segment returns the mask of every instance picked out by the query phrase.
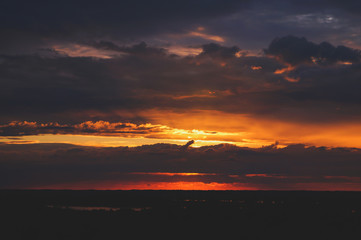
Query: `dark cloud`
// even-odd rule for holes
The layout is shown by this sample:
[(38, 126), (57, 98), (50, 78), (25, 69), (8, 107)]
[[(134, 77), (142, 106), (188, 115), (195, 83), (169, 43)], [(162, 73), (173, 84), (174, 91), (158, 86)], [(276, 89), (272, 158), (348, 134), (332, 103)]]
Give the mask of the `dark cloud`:
[(285, 36), (287, 37), (278, 38), (274, 39), (269, 46), (265, 51), (266, 55), (274, 56), (287, 63), (294, 65), (305, 63), (332, 64), (339, 62), (347, 62), (356, 63), (360, 62), (361, 56), (361, 51), (343, 46), (339, 46), (335, 47), (327, 42), (323, 42), (319, 44), (316, 44), (307, 40), (305, 37), (301, 38), (293, 36)]
[(163, 130), (160, 126), (148, 124), (144, 125), (138, 125), (130, 123), (111, 123), (103, 121), (94, 122), (90, 121), (85, 122), (78, 124), (71, 125), (67, 124), (51, 123), (43, 123), (29, 122), (23, 121), (25, 122), (12, 122), (8, 124), (4, 125), (0, 125), (0, 136), (24, 136), (28, 135), (51, 134), (78, 134), (89, 135), (87, 134), (96, 135), (118, 135), (116, 136), (126, 135), (127, 136), (140, 134), (144, 135), (148, 134), (161, 133), (165, 130), (169, 130), (162, 126)]
[(129, 46), (119, 46), (112, 42), (108, 41), (101, 41), (97, 42), (89, 42), (85, 44), (87, 44), (98, 49), (108, 50), (121, 52), (124, 53), (136, 54), (155, 55), (165, 55), (167, 51), (163, 48), (152, 47), (148, 46), (145, 42), (141, 42), (132, 46), (128, 47)]
[[(346, 47), (333, 47), (327, 43), (315, 44), (303, 38), (288, 37), (273, 41), (266, 53), (279, 56), (283, 59), (280, 63), (276, 58), (244, 56), (236, 57), (235, 54), (240, 48), (211, 44), (203, 45), (203, 50), (199, 55), (192, 57), (181, 57), (170, 54), (163, 48), (157, 48), (143, 43), (123, 47), (111, 42), (96, 42), (92, 44), (98, 48), (111, 49), (125, 54), (108, 59), (85, 57), (72, 57), (51, 51), (51, 55), (1, 55), (0, 73), (1, 91), (0, 104), (2, 111), (1, 124), (7, 124), (12, 121), (57, 122), (64, 124), (76, 124), (88, 121), (100, 121), (145, 123), (148, 119), (138, 116), (141, 111), (154, 109), (178, 111), (203, 110), (214, 110), (239, 114), (249, 114), (255, 117), (268, 117), (290, 121), (321, 121), (334, 122), (359, 119), (361, 115), (358, 108), (361, 103), (359, 92), (361, 72), (360, 64), (356, 62), (359, 52)], [(298, 65), (287, 74), (300, 80), (296, 83), (290, 83), (281, 75), (274, 74), (275, 70), (284, 68), (284, 61), (294, 64), (309, 61), (313, 56), (321, 58), (323, 64)], [(318, 51), (315, 55), (307, 50), (301, 50), (307, 46)], [(337, 61), (352, 61), (351, 66), (335, 63)], [(323, 50), (331, 47), (335, 52)], [(127, 115), (118, 112), (132, 113)], [(281, 44), (284, 40), (288, 44)]]
[[(82, 182), (89, 182), (84, 188), (92, 188), (94, 183), (105, 183), (104, 188), (124, 182), (155, 182), (194, 181), (208, 183), (234, 183), (262, 189), (295, 189), (303, 184), (312, 184), (316, 186), (321, 183), (336, 184), (340, 186), (355, 184), (356, 189), (360, 187), (361, 181), (359, 174), (361, 167), (359, 159), (361, 153), (361, 149), (341, 148), (307, 147), (303, 145), (292, 145), (282, 149), (272, 147), (254, 149), (237, 147), (232, 145), (220, 145), (197, 148), (190, 148), (186, 151), (179, 151), (184, 147), (179, 145), (162, 144), (150, 145), (132, 148), (125, 147), (115, 148), (84, 147), (62, 144), (36, 144), (8, 145), (0, 144), (1, 188), (25, 188), (63, 185), (74, 186)], [(170, 174), (166, 173), (201, 173), (198, 175)]]
[(220, 57), (224, 58), (235, 57), (235, 54), (241, 50), (236, 46), (230, 47), (225, 47), (215, 43), (210, 43), (202, 46), (203, 51), (199, 54), (200, 58), (202, 56)]
[(291, 34), (298, 36), (304, 36), (315, 42), (322, 42), (326, 39), (335, 45), (342, 45), (351, 43), (359, 49), (360, 43), (358, 24), (361, 17), (358, 10), (361, 6), (356, 0), (348, 1), (338, 1), (322, 0), (312, 1), (282, 0), (271, 1), (261, 0), (253, 0), (247, 10), (234, 14), (227, 18), (223, 18), (212, 21), (208, 26), (214, 31), (228, 38), (230, 44), (242, 44), (241, 47), (248, 49), (260, 49), (270, 42), (268, 41), (276, 36), (283, 36)]
[(64, 1), (53, 3), (42, 1), (30, 4), (25, 1), (6, 1), (1, 4), (0, 13), (0, 27), (2, 31), (1, 45), (0, 52), (20, 52), (32, 47), (40, 47), (50, 43), (87, 41), (91, 40), (112, 38), (122, 42), (131, 42), (136, 39), (167, 33), (177, 33), (186, 31), (205, 22), (210, 18), (214, 19), (240, 10), (248, 6), (248, 0), (238, 1), (207, 1), (203, 0), (189, 1), (168, 1), (162, 0), (150, 1), (120, 1), (110, 0), (100, 4), (96, 1)]
[(202, 0), (192, 1), (168, 1), (162, 0), (150, 1), (120, 1), (110, 0), (100, 4), (95, 1), (64, 1), (53, 3), (42, 1), (30, 4), (25, 1), (6, 1), (0, 5), (0, 26), (2, 30), (0, 53), (14, 53), (33, 52), (38, 48), (50, 47), (55, 44), (60, 44), (89, 41), (114, 41), (128, 44), (145, 40), (162, 45), (178, 43), (187, 44), (203, 44), (204, 40), (195, 39), (175, 39), (166, 35), (173, 34), (186, 34), (200, 26), (205, 27), (207, 33), (220, 35), (224, 37), (229, 44), (242, 44), (243, 49), (261, 49), (272, 37), (293, 34), (305, 36), (315, 41), (330, 39), (336, 44), (341, 44), (346, 39), (356, 44), (360, 45), (357, 28), (360, 17), (359, 10), (360, 4), (355, 1), (336, 1), (325, 0), (313, 1), (279, 0), (270, 2), (262, 0), (222, 1), (217, 0), (209, 1)]
[(360, 3), (356, 0), (341, 1), (337, 0), (319, 0), (315, 1), (309, 0), (300, 1), (294, 0), (279, 0), (272, 3), (266, 0), (257, 0), (252, 2), (257, 6), (264, 5), (268, 8), (273, 6), (273, 8), (279, 8), (282, 10), (288, 9), (292, 11), (300, 13), (305, 12), (309, 12), (311, 8), (315, 11), (321, 9), (321, 8), (326, 9), (332, 9), (336, 8), (348, 11), (355, 11), (355, 12), (361, 8)]

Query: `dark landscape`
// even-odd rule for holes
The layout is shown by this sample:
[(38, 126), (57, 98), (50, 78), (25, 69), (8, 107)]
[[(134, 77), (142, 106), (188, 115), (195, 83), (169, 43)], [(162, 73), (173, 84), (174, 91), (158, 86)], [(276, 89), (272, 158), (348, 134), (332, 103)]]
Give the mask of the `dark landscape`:
[(82, 191), (66, 190), (1, 190), (0, 194), (1, 204), (2, 231), (3, 239), (154, 239), (307, 239), (358, 239), (361, 235), (361, 192), (322, 192), (300, 191), (138, 191), (98, 191), (86, 190)]

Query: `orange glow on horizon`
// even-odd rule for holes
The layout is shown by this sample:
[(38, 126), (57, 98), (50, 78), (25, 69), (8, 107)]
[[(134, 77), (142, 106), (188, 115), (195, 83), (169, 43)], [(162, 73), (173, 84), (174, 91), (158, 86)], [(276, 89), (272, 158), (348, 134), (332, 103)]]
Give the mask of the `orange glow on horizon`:
[(216, 175), (218, 174), (212, 173), (179, 173), (161, 172), (133, 172), (129, 174), (140, 175), (151, 175), (168, 176), (205, 176)]
[(139, 190), (254, 190), (254, 188), (243, 187), (241, 186), (237, 186), (233, 184), (223, 183), (218, 183), (214, 182), (210, 183), (198, 182), (171, 182), (167, 183), (161, 182), (157, 182), (159, 183), (152, 183), (142, 184), (125, 188), (124, 190), (138, 189)]
[[(279, 142), (279, 147), (301, 143), (308, 146), (343, 147), (352, 147), (361, 148), (361, 124), (357, 122), (322, 123), (292, 122), (268, 118), (259, 118), (250, 115), (229, 113), (210, 110), (190, 110), (186, 112), (179, 112), (156, 110), (146, 110), (137, 115), (148, 119), (151, 123), (142, 124), (124, 123), (111, 123), (103, 121), (94, 122), (90, 121), (70, 126), (74, 129), (74, 132), (47, 133), (36, 135), (17, 136), (16, 139), (4, 136), (0, 138), (0, 142), (10, 144), (51, 143), (65, 143), (88, 146), (109, 147), (126, 146), (130, 147), (160, 143), (183, 145), (190, 140), (196, 141), (191, 147), (209, 146), (226, 143), (244, 147), (257, 148), (273, 144), (275, 140)], [(4, 127), (23, 127), (27, 125), (29, 129), (48, 128), (46, 124), (31, 122), (19, 122), (1, 126)], [(223, 93), (207, 91), (208, 96), (218, 96)], [(62, 126), (50, 123), (50, 127), (55, 126), (58, 130)], [(120, 115), (127, 116), (123, 111)]]
[[(361, 143), (360, 139), (361, 131), (361, 124), (358, 122), (318, 123), (296, 122), (290, 122), (269, 118), (259, 118), (244, 114), (236, 114), (210, 110), (195, 110), (184, 113), (180, 112), (156, 111), (143, 112), (144, 116), (158, 123), (182, 129), (192, 129), (198, 125), (204, 131), (215, 131), (222, 135), (221, 133), (231, 133), (228, 136), (224, 135), (223, 140), (232, 140), (236, 145), (240, 146), (259, 147), (272, 144), (277, 141), (282, 145), (286, 145), (298, 143), (302, 143), (306, 145), (333, 147), (354, 147), (361, 148)], [(210, 139), (208, 135), (206, 139)]]
[(89, 182), (69, 183), (49, 185), (29, 187), (24, 189), (42, 189), (65, 190), (67, 189), (72, 190), (189, 190), (212, 191), (237, 191), (250, 190), (254, 191), (265, 190), (284, 190), (329, 191), (361, 191), (361, 182), (332, 182), (326, 183), (322, 182), (296, 183), (285, 185), (280, 184), (280, 186), (263, 184), (262, 185), (242, 183), (224, 183), (212, 182), (208, 183), (195, 181), (193, 182), (177, 181), (179, 182), (124, 182), (120, 183), (108, 182)]
[(59, 189), (86, 190), (90, 189), (99, 190), (208, 190), (257, 190), (257, 188), (249, 187), (245, 184), (237, 183), (222, 183), (212, 182), (208, 183), (200, 182), (190, 182), (179, 181), (175, 182), (140, 182), (108, 183), (101, 182), (95, 183), (96, 182), (91, 183), (87, 182), (79, 183), (73, 183), (44, 186), (28, 188), (29, 189)]

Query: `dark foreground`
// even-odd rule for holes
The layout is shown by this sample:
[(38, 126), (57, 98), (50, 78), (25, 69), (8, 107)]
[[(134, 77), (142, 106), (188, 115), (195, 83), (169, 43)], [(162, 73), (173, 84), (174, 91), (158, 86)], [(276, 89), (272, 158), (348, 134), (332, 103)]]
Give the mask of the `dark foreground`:
[(0, 192), (1, 228), (0, 239), (105, 239), (361, 239), (361, 192), (328, 192), (232, 191), (42, 191), (4, 190)]

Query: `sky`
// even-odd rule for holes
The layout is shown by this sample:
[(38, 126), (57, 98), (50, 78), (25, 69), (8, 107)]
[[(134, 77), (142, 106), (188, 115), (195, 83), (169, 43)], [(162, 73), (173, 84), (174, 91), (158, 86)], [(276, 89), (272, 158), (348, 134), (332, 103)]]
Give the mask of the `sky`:
[(164, 189), (205, 190), (361, 190), (361, 27), (361, 1), (315, 0), (311, 1), (281, 0), (221, 0), (90, 1), (40, 1), (34, 2), (13, 0), (0, 2), (0, 189)]

